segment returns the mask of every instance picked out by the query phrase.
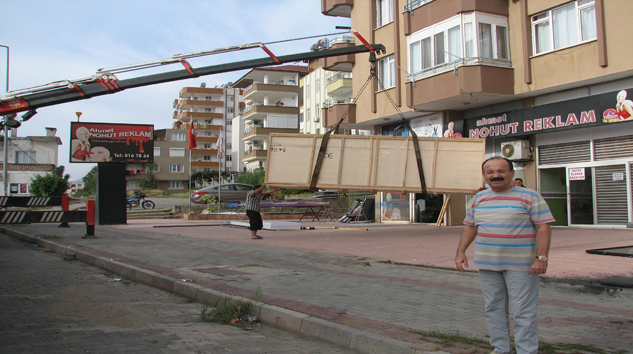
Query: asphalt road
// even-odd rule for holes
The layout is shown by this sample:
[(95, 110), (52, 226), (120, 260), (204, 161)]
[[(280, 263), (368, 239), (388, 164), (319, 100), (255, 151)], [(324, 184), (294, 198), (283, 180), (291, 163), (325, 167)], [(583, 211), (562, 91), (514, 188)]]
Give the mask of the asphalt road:
[(13, 240), (3, 234), (0, 239), (0, 352), (7, 354), (56, 353), (196, 353), (285, 353), (350, 353), (325, 343), (313, 342), (263, 325), (247, 331), (232, 326), (203, 322), (198, 319), (202, 306), (181, 297), (130, 281), (77, 261), (67, 261), (57, 254)]

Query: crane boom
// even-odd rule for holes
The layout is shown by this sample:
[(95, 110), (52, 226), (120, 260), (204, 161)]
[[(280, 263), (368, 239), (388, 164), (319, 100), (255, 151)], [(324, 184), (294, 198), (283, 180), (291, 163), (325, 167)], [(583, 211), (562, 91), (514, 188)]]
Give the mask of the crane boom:
[[(4, 98), (0, 98), (0, 115), (7, 115), (27, 111), (32, 111), (38, 108), (60, 104), (115, 93), (127, 89), (181, 80), (202, 76), (293, 62), (336, 56), (369, 52), (373, 55), (377, 52), (384, 53), (386, 48), (380, 44), (363, 45), (314, 51), (275, 57), (264, 45), (248, 45), (261, 47), (270, 55), (268, 57), (197, 68), (192, 68), (184, 57), (175, 58), (168, 63), (180, 62), (186, 69), (120, 80), (110, 71), (101, 68), (94, 76), (73, 81), (67, 80), (39, 86), (34, 88), (9, 92)], [(110, 69), (113, 71), (117, 69), (131, 69), (135, 66), (127, 66)], [(148, 63), (138, 64), (145, 67), (138, 68), (146, 68)], [(193, 54), (185, 57), (195, 57)], [(149, 64), (157, 63), (158, 61)]]

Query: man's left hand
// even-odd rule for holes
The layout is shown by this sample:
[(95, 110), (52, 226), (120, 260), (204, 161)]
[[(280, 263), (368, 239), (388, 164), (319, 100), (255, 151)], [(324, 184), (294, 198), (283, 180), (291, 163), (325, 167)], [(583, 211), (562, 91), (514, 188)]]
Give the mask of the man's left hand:
[(533, 262), (532, 267), (530, 271), (530, 273), (535, 274), (545, 274), (547, 269), (548, 263), (549, 262), (544, 262), (536, 258)]

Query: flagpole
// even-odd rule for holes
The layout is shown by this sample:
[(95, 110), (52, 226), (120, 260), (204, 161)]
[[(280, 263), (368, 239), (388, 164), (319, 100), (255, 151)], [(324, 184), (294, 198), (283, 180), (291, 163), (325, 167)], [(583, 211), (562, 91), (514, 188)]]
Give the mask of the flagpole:
[(189, 211), (191, 214), (192, 204), (191, 200), (192, 186), (192, 149), (198, 146), (195, 137), (195, 132), (193, 126), (194, 122), (192, 117), (190, 120), (190, 125), (188, 134), (189, 142), (188, 146), (189, 154)]

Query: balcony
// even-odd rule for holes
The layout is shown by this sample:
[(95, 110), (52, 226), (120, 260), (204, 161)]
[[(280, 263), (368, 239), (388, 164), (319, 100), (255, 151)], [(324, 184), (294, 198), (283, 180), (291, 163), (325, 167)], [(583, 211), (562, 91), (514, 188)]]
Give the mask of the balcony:
[(215, 167), (219, 168), (220, 163), (219, 162), (207, 161), (191, 161), (191, 166), (194, 167)]
[(275, 105), (252, 104), (246, 108), (243, 114), (243, 118), (245, 122), (247, 122), (256, 119), (263, 120), (270, 114), (274, 114), (293, 115), (298, 117), (300, 111), (298, 107), (283, 106)]
[(342, 128), (354, 128), (354, 124), (356, 123), (356, 104), (353, 103), (353, 99), (349, 99), (341, 102), (337, 102), (331, 105), (327, 108), (322, 108), (323, 125), (326, 127), (331, 127), (337, 124), (342, 117), (347, 114), (345, 118), (342, 122), (340, 126)]
[(327, 94), (331, 96), (338, 97), (347, 97), (352, 96), (353, 92), (352, 78), (351, 73), (340, 72), (328, 78), (327, 83)]
[(183, 120), (187, 122), (193, 118), (194, 120), (203, 119), (224, 118), (224, 115), (222, 113), (202, 112), (189, 112), (185, 111), (183, 112), (178, 111), (174, 111), (173, 118), (177, 120)]
[(242, 157), (242, 161), (246, 162), (250, 161), (259, 160), (263, 160), (267, 159), (267, 156), (268, 150), (260, 149), (251, 149), (244, 151)]
[(216, 148), (207, 149), (203, 148), (195, 148), (190, 151), (191, 155), (217, 155), (218, 151)]
[(267, 136), (271, 133), (288, 133), (290, 134), (299, 133), (299, 128), (294, 129), (290, 128), (277, 128), (255, 127), (250, 127), (245, 129), (242, 138), (243, 141), (249, 141), (258, 136)]
[(352, 9), (354, 4), (354, 0), (321, 0), (321, 11), (323, 15), (337, 17), (345, 17), (350, 18)]
[(269, 95), (276, 95), (280, 97), (286, 97), (291, 96), (299, 93), (300, 89), (296, 82), (292, 82), (280, 80), (279, 82), (271, 83), (255, 82), (247, 87), (244, 91), (244, 100), (257, 100)]
[[(351, 72), (355, 61), (355, 54), (348, 54), (346, 55), (342, 55), (331, 57), (327, 57), (322, 59), (323, 66), (324, 70), (339, 71)], [(348, 41), (334, 41), (330, 47), (333, 49), (338, 48), (351, 47), (355, 45), (353, 38), (350, 37)]]
[(456, 66), (453, 70), (436, 73), (421, 73), (409, 78), (406, 84), (406, 92), (407, 106), (414, 109), (430, 111), (454, 110), (475, 108), (505, 101), (514, 94), (514, 77), (513, 68), (501, 66), (483, 65), (465, 65), (463, 66)]
[(464, 1), (442, 0), (411, 0), (402, 10), (404, 35), (407, 36), (420, 30), (441, 22), (458, 14), (476, 11), (506, 16), (509, 16), (508, 4), (508, 0), (480, 0)]
[(189, 109), (195, 107), (220, 107), (224, 106), (224, 102), (219, 100), (200, 100), (180, 99), (176, 99), (172, 107), (179, 110), (184, 110)]

